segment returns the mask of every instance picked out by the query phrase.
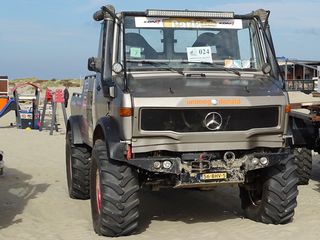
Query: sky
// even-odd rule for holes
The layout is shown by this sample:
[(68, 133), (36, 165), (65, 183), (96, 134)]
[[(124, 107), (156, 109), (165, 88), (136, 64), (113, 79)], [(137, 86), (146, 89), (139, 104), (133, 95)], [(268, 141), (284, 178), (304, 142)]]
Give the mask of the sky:
[(86, 66), (88, 57), (97, 55), (97, 51), (100, 25), (92, 20), (92, 14), (103, 5), (113, 4), (117, 12), (125, 10), (143, 10), (151, 8), (168, 9), (209, 10), (232, 11), (242, 14), (248, 13), (259, 8), (263, 8), (271, 11), (270, 24), (277, 56), (294, 59), (311, 60), (320, 60), (320, 0), (303, 1), (299, 0), (251, 0), (247, 1), (235, 0), (198, 0), (194, 1), (176, 0), (163, 0), (159, 1), (141, 0), (42, 0), (0, 0), (0, 75), (8, 75), (10, 79), (29, 77), (36, 77), (42, 79), (59, 79), (83, 77), (89, 73)]

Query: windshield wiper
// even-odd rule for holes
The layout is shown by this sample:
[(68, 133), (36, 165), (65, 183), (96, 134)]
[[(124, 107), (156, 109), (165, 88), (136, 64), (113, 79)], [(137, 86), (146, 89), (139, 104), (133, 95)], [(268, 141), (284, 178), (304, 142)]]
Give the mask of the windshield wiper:
[(238, 70), (229, 68), (223, 67), (217, 64), (208, 62), (195, 62), (185, 61), (180, 62), (183, 63), (195, 63), (200, 64), (207, 65), (211, 67), (213, 67), (217, 70), (220, 70), (228, 72), (233, 73), (238, 76), (241, 77), (241, 73)]
[[(149, 65), (158, 66), (156, 67), (160, 66), (162, 68), (157, 68), (161, 70), (166, 70), (177, 73), (183, 76), (185, 76), (184, 72), (175, 68), (170, 67), (168, 63), (164, 62), (156, 62), (148, 60), (127, 60), (127, 62), (134, 63), (151, 64)], [(161, 65), (165, 65), (165, 67), (164, 67)]]

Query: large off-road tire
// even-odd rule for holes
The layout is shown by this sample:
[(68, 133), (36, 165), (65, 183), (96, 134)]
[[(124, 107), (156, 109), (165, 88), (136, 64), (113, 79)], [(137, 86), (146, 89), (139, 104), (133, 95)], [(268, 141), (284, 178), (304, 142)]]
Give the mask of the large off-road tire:
[(69, 196), (74, 199), (90, 199), (90, 168), (91, 162), (90, 158), (91, 154), (90, 149), (85, 145), (74, 145), (71, 141), (72, 138), (71, 131), (68, 131), (66, 135), (66, 168), (67, 180)]
[(282, 160), (279, 165), (274, 166), (261, 170), (263, 171), (257, 172), (253, 171), (250, 175), (251, 179), (251, 184), (246, 186), (240, 186), (240, 196), (243, 209), (246, 217), (255, 221), (270, 224), (285, 224), (291, 221), (294, 215), (294, 210), (297, 205), (296, 199), (298, 194), (297, 186), (298, 184), (298, 179), (296, 169), (296, 165), (294, 161), (294, 156), (290, 154), (290, 156)]
[(136, 171), (126, 164), (109, 159), (107, 147), (105, 142), (101, 140), (97, 140), (95, 143), (92, 154), (91, 179), (91, 205), (93, 224), (94, 229), (97, 234), (112, 237), (128, 235), (134, 231), (138, 225), (138, 221), (139, 213), (138, 209), (139, 203), (139, 199), (138, 195), (139, 187), (138, 175)]
[(307, 185), (309, 182), (310, 177), (311, 179), (312, 165), (312, 152), (310, 149), (304, 148), (296, 148), (295, 150), (294, 148), (294, 153), (297, 166), (297, 172), (299, 180), (299, 185)]

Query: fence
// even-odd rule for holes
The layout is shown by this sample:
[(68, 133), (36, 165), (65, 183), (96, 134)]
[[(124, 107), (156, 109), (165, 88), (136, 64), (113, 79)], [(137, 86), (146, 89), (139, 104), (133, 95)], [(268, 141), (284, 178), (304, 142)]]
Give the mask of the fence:
[(307, 79), (309, 80), (298, 79), (300, 80), (286, 80), (285, 82), (285, 86), (287, 91), (299, 91), (309, 94), (314, 91), (317, 91), (317, 80), (313, 80)]

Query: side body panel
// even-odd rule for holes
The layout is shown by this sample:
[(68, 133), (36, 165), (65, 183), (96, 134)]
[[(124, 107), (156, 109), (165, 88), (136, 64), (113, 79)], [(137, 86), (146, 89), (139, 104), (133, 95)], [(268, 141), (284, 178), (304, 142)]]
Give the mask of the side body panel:
[(81, 130), (84, 123), (83, 117), (81, 115), (78, 115), (74, 116), (70, 116), (68, 120), (67, 127), (67, 129), (71, 131), (72, 133), (72, 143), (75, 144), (83, 144), (84, 142), (83, 136)]
[(290, 114), (289, 121), (290, 126), (293, 137), (293, 144), (295, 148), (304, 147), (311, 149), (317, 150), (317, 147), (319, 150), (319, 146), (317, 146), (317, 140), (319, 136), (319, 134), (317, 126), (312, 121), (309, 114), (307, 114), (295, 111)]

